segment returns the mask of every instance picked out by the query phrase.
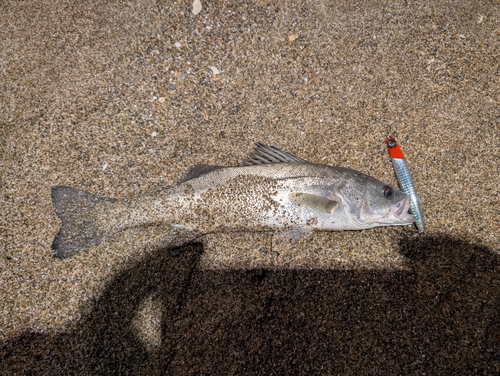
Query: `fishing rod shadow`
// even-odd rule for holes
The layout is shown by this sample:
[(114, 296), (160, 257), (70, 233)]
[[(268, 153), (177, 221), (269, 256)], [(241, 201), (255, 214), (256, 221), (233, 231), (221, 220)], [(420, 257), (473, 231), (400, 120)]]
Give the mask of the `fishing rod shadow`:
[[(116, 276), (93, 306), (70, 333), (40, 333), (26, 332), (8, 342), (0, 351), (0, 362), (10, 373), (25, 374), (22, 370), (34, 369), (41, 373), (108, 373), (112, 370), (120, 370), (124, 373), (144, 374), (311, 373), (337, 374), (342, 373), (370, 374), (375, 369), (384, 369), (392, 373), (476, 373), (491, 374), (500, 368), (500, 328), (498, 322), (500, 283), (500, 257), (493, 250), (442, 234), (435, 234), (422, 237), (404, 236), (399, 243), (400, 251), (409, 259), (406, 270), (203, 270), (198, 267), (203, 248), (202, 244), (193, 244), (168, 251), (160, 250)], [(142, 327), (136, 323), (147, 301), (156, 302), (142, 320)]]

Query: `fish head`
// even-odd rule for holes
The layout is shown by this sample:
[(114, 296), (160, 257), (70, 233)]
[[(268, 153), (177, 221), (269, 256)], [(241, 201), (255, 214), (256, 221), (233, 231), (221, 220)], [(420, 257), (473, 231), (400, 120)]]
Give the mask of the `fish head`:
[(378, 181), (367, 185), (366, 191), (359, 212), (359, 219), (372, 227), (394, 225), (409, 225), (415, 221), (415, 217), (409, 212), (411, 203), (410, 197), (401, 191), (387, 184)]
[(411, 198), (401, 191), (393, 187), (367, 175), (359, 174), (347, 187), (345, 186), (339, 192), (347, 212), (352, 223), (359, 229), (370, 228), (382, 226), (403, 225), (408, 225), (414, 222), (416, 218), (409, 211), (411, 203)]

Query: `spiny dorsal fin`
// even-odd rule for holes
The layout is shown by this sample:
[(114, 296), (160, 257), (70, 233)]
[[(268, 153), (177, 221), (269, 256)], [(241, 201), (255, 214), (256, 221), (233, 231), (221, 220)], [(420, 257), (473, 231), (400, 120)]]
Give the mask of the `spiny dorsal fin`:
[(197, 164), (191, 168), (184, 178), (179, 181), (179, 183), (181, 183), (201, 176), (207, 173), (218, 169), (223, 168), (223, 166), (218, 166), (201, 164)]
[(306, 163), (307, 161), (289, 153), (283, 151), (273, 146), (268, 146), (259, 142), (255, 144), (254, 149), (252, 153), (242, 164), (242, 166), (246, 166), (266, 164), (277, 163)]

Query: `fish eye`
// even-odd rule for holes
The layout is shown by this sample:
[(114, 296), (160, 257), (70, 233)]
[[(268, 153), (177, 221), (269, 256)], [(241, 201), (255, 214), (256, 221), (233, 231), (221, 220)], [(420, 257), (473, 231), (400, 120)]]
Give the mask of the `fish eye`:
[(385, 186), (382, 190), (383, 194), (385, 198), (390, 199), (392, 198), (394, 194), (394, 190), (393, 188), (389, 186)]
[(396, 141), (393, 139), (392, 139), (388, 142), (388, 146), (391, 148), (394, 148), (396, 145)]

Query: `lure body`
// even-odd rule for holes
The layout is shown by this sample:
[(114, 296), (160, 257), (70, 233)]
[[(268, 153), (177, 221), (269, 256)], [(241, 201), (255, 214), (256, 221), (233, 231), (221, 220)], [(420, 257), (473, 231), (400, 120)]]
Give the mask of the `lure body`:
[(394, 169), (400, 186), (404, 193), (411, 197), (411, 213), (416, 217), (415, 223), (418, 229), (419, 233), (424, 233), (425, 231), (422, 215), (420, 207), (420, 202), (410, 173), (408, 164), (399, 145), (394, 137), (389, 136), (386, 140), (388, 151), (393, 163)]

